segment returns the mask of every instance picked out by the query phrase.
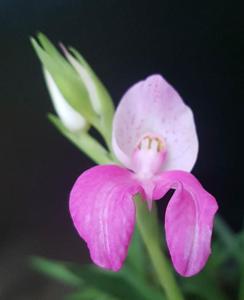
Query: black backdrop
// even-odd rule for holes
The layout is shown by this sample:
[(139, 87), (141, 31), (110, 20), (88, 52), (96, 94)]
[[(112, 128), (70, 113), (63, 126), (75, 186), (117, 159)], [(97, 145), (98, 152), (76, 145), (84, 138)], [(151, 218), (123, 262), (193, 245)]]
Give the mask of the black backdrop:
[(26, 257), (30, 254), (38, 254), (59, 259), (70, 259), (80, 261), (86, 258), (84, 245), (74, 231), (67, 211), (67, 199), (70, 188), (77, 176), (93, 163), (86, 158), (58, 133), (47, 120), (45, 116), (48, 111), (53, 111), (43, 80), (39, 63), (29, 43), (29, 36), (41, 31), (48, 35), (55, 43), (61, 41), (78, 49), (90, 63), (109, 89), (115, 102), (118, 102), (125, 90), (133, 83), (155, 72), (163, 74), (167, 80), (173, 84), (194, 111), (200, 142), (200, 151), (198, 160), (193, 172), (210, 192), (215, 195), (219, 203), (220, 211), (234, 230), (240, 229), (243, 215), (243, 204), (237, 183), (240, 174), (236, 168), (240, 163), (241, 156), (237, 143), (237, 120), (241, 113), (241, 59), (243, 32), (241, 28), (241, 10), (237, 2), (223, 1), (116, 1), (72, 0), (34, 1), (2, 0), (0, 4), (0, 128), (1, 132), (0, 143), (1, 190), (0, 213), (0, 299), (34, 299), (29, 290), (36, 292), (36, 299), (59, 299), (54, 292), (48, 296), (44, 292), (47, 282), (39, 281), (26, 271)]

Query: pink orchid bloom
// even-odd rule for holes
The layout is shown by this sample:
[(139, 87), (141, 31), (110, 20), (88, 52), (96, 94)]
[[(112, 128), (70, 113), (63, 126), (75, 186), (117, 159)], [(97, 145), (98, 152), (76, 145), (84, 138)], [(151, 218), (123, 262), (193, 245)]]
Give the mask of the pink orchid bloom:
[(199, 272), (204, 266), (211, 251), (210, 246), (214, 215), (218, 208), (215, 198), (206, 191), (195, 177), (190, 172), (197, 158), (198, 148), (198, 141), (192, 111), (183, 101), (177, 92), (159, 75), (152, 75), (145, 80), (137, 83), (130, 88), (123, 97), (117, 108), (113, 121), (112, 144), (114, 152), (117, 158), (124, 166), (114, 165), (107, 165), (95, 166), (81, 174), (73, 186), (70, 196), (70, 212), (75, 226), (79, 234), (86, 242), (89, 248), (91, 257), (94, 263), (101, 267), (115, 271), (120, 269), (126, 257), (136, 220), (136, 211), (133, 196), (138, 193), (148, 202), (149, 210), (153, 200), (159, 200), (171, 189), (176, 189), (167, 207), (165, 217), (165, 229), (167, 243), (173, 264), (177, 272), (183, 276), (191, 276)]

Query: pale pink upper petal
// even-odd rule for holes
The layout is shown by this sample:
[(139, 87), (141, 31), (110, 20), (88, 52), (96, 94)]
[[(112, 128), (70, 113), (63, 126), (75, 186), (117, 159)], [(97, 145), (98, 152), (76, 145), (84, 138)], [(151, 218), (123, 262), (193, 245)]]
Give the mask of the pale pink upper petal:
[(169, 83), (159, 75), (152, 75), (145, 80), (137, 83), (130, 88), (123, 97), (116, 110), (113, 125), (113, 149), (118, 159), (127, 167), (131, 169), (131, 157), (136, 145), (141, 138), (147, 134), (153, 134), (163, 138), (166, 144), (167, 156), (163, 166), (163, 170), (169, 170), (178, 169), (188, 171), (192, 169), (196, 160), (198, 152), (198, 141), (192, 111), (183, 101), (179, 95)]
[(86, 242), (89, 248), (91, 257), (94, 262), (101, 267), (117, 271), (121, 268), (123, 262), (127, 254), (128, 246), (130, 242), (135, 222), (135, 206), (132, 198), (140, 189), (139, 185), (133, 177), (132, 173), (125, 169), (117, 166), (108, 165), (94, 167), (84, 172), (76, 181), (71, 191), (70, 198), (70, 212), (75, 226), (79, 234)]
[(165, 217), (165, 227), (167, 243), (173, 264), (178, 273), (184, 276), (191, 276), (199, 272), (204, 266), (211, 252), (211, 239), (214, 216), (218, 208), (215, 198), (206, 191), (192, 174), (181, 171), (170, 171), (164, 173), (157, 178), (157, 183), (153, 195), (154, 199), (159, 199), (166, 193), (169, 188), (176, 189), (167, 207)]

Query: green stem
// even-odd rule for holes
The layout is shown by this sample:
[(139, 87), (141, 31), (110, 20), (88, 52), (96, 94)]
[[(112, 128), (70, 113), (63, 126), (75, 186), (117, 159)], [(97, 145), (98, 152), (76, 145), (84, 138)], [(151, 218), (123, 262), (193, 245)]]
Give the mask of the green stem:
[(63, 124), (58, 117), (54, 115), (49, 113), (48, 118), (55, 127), (68, 139), (77, 147), (82, 151), (95, 162), (98, 164), (111, 164), (112, 162), (112, 157), (110, 157), (110, 153), (95, 139), (86, 131), (84, 130), (77, 133), (70, 132)]
[(160, 284), (164, 290), (166, 295), (169, 300), (183, 300), (183, 296), (177, 284), (173, 275), (171, 267), (161, 248), (158, 221), (157, 223), (156, 208), (154, 204), (150, 213), (148, 210), (146, 201), (142, 201), (141, 197), (138, 194), (135, 198), (136, 208), (137, 206), (137, 221), (138, 227), (146, 247), (158, 278)]

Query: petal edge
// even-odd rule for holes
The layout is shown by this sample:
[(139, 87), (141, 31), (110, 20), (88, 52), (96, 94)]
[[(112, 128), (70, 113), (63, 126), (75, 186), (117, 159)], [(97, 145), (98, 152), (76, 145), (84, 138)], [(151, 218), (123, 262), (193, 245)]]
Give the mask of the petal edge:
[[(196, 178), (192, 174), (182, 171), (171, 171), (163, 173), (158, 180), (158, 185), (155, 190), (154, 197), (158, 198), (165, 193), (165, 186), (176, 189), (167, 207), (165, 217), (165, 227), (167, 243), (173, 264), (178, 273), (187, 277), (195, 275), (204, 267), (211, 252), (211, 240), (214, 216), (218, 208), (215, 198), (205, 190), (203, 188)], [(164, 182), (164, 184), (160, 184), (159, 181)]]
[(193, 114), (190, 108), (185, 104), (180, 96), (174, 88), (160, 75), (155, 74), (133, 85), (125, 94), (122, 98), (116, 110), (113, 123), (113, 149), (117, 157), (127, 168), (131, 168), (130, 159), (136, 145), (141, 138), (146, 134), (154, 134), (163, 138), (166, 142), (167, 156), (165, 162), (162, 166), (162, 170), (178, 170), (191, 171), (196, 161), (198, 153), (198, 141)]
[(135, 194), (140, 190), (139, 184), (133, 179), (132, 174), (127, 170), (118, 166), (108, 165), (94, 167), (86, 171), (78, 178), (73, 187), (70, 194), (70, 212), (75, 226), (79, 234), (86, 242), (90, 251), (91, 259), (95, 263), (101, 267), (115, 271), (120, 269), (127, 254), (128, 248), (134, 228), (135, 218), (135, 206), (131, 196)]

